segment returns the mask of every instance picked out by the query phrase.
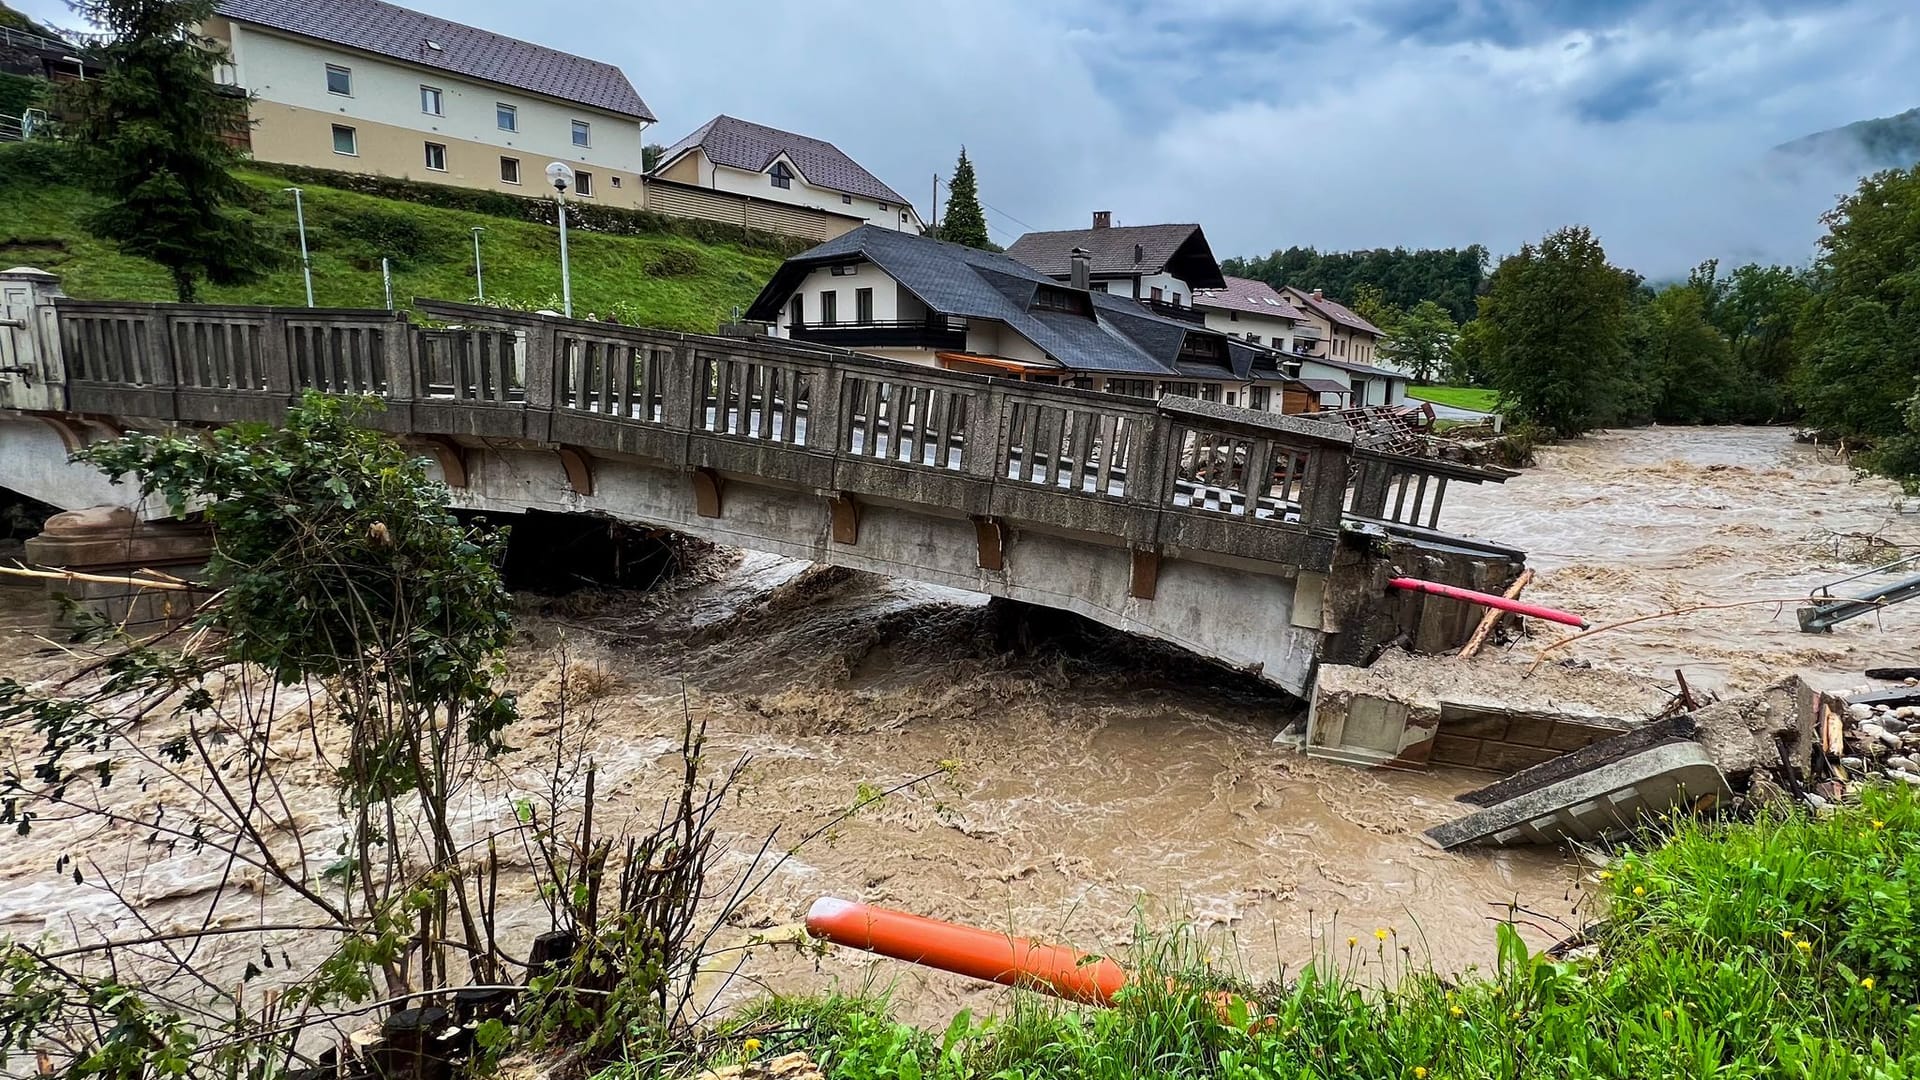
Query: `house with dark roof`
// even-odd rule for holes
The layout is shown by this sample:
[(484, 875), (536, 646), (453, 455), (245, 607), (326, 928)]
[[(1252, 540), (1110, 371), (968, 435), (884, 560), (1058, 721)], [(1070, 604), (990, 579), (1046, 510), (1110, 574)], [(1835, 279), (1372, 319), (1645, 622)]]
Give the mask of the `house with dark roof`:
[(1091, 288), (1086, 258), (1075, 260), (1064, 282), (1012, 258), (878, 225), (865, 225), (787, 260), (766, 285), (747, 313), (747, 319), (771, 324), (771, 334), (927, 366), (1148, 397), (1173, 393), (1245, 407), (1256, 383), (1255, 366), (1275, 363), (1279, 354), (1231, 338), (1194, 321), (1166, 317), (1129, 298)]
[(1378, 346), (1385, 332), (1339, 302), (1325, 296), (1321, 289), (1306, 290), (1291, 285), (1280, 290), (1283, 298), (1297, 307), (1305, 317), (1296, 325), (1296, 350), (1300, 355), (1370, 365), (1378, 359)]
[(1093, 290), (1145, 303), (1166, 316), (1200, 322), (1191, 305), (1195, 290), (1225, 288), (1226, 281), (1199, 224), (1114, 226), (1110, 211), (1095, 211), (1091, 228), (1026, 233), (1007, 249), (1007, 255), (1056, 280), (1067, 280), (1075, 251), (1085, 252), (1089, 260), (1089, 282)]
[(850, 216), (878, 226), (917, 233), (926, 231), (911, 202), (829, 142), (723, 115), (714, 118), (663, 151), (652, 175), (657, 179)]
[(621, 69), (609, 64), (375, 0), (216, 0), (214, 15), (201, 31), (224, 45), (232, 56), (220, 79), (251, 94), (251, 155), (260, 160), (375, 174), (527, 195), (550, 195), (543, 170), (557, 160), (576, 170), (570, 197), (631, 207), (641, 205), (644, 133), (655, 117)]

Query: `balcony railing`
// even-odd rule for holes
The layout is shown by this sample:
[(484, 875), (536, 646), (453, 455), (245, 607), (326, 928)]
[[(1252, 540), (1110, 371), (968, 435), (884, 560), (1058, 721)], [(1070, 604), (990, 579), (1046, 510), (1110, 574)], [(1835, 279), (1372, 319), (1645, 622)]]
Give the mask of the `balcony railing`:
[(1200, 325), (1204, 325), (1205, 321), (1204, 313), (1187, 305), (1175, 305), (1166, 301), (1147, 298), (1139, 301), (1153, 312), (1162, 316)]
[(871, 321), (851, 323), (819, 324), (791, 323), (788, 327), (789, 336), (794, 340), (848, 349), (875, 348), (916, 348), (940, 351), (965, 351), (967, 327), (963, 321), (939, 317), (930, 320), (892, 321)]

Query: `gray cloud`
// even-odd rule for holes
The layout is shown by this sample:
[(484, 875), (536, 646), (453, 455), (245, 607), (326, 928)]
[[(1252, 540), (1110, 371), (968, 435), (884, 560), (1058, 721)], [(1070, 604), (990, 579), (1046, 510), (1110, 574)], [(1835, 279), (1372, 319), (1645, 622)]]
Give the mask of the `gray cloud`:
[[(804, 6), (742, 0), (683, 3), (574, 0), (564, 12), (502, 0), (413, 0), (431, 12), (621, 64), (662, 119), (657, 137), (668, 143), (720, 111), (832, 140), (926, 209), (934, 173), (947, 174), (962, 142), (975, 160), (995, 237), (1005, 242), (1025, 229), (1079, 226), (1093, 209), (1112, 209), (1122, 221), (1199, 220), (1221, 254), (1250, 254), (1298, 243), (1330, 248), (1483, 244), (1501, 253), (1569, 221), (1593, 225), (1615, 260), (1656, 278), (1677, 274), (1704, 257), (1800, 262), (1810, 255), (1820, 213), (1852, 182), (1841, 162), (1778, 175), (1764, 167), (1768, 147), (1808, 132), (1920, 105), (1920, 18), (1910, 0), (1548, 0), (1361, 0), (1352, 6), (1295, 0), (1191, 0), (1176, 10), (1138, 0), (952, 0), (910, 5), (834, 0)], [(65, 22), (58, 0), (28, 0), (28, 13)]]

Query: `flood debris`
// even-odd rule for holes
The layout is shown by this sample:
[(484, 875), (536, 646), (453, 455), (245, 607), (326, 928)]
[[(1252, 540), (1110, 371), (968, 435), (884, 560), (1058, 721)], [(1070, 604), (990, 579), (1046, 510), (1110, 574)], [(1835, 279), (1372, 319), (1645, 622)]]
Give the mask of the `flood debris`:
[(1448, 850), (1478, 841), (1497, 845), (1557, 843), (1569, 840), (1592, 841), (1631, 826), (1645, 815), (1665, 813), (1678, 806), (1704, 810), (1723, 804), (1732, 794), (1723, 775), (1701, 745), (1687, 740), (1656, 745), (1509, 798), (1463, 818), (1431, 828), (1423, 835), (1437, 847)]
[(1467, 664), (1450, 657), (1423, 657), (1392, 650), (1370, 667), (1322, 666), (1316, 681), (1305, 746), (1308, 755), (1352, 764), (1417, 769), (1443, 764), (1506, 774), (1527, 768), (1628, 730), (1663, 712), (1674, 695), (1658, 681), (1620, 672), (1567, 665), (1547, 665), (1529, 676), (1525, 665), (1492, 658)]

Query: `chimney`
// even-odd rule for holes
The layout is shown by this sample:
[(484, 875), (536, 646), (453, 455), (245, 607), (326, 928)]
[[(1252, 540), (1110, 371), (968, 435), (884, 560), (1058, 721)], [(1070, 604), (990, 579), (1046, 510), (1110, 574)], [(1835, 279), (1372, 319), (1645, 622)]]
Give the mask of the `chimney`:
[(1095, 229), (1102, 229), (1111, 227), (1111, 211), (1105, 210), (1094, 211), (1092, 215), (1092, 227)]
[(1078, 290), (1086, 290), (1090, 288), (1090, 253), (1087, 249), (1076, 247), (1070, 252), (1070, 286)]
[(1324, 299), (1323, 291), (1319, 288), (1315, 288), (1312, 292), (1312, 298), (1316, 301), (1323, 301)]

